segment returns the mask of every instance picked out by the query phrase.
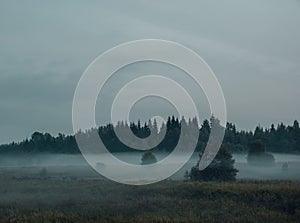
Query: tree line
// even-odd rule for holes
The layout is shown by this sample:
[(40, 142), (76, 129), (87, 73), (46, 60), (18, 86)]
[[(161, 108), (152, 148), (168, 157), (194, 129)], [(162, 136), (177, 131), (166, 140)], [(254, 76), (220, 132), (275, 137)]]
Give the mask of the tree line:
[[(129, 129), (137, 136), (144, 139), (152, 133), (160, 135), (165, 132), (165, 136), (159, 145), (152, 149), (151, 151), (170, 152), (174, 149), (178, 142), (182, 125), (186, 125), (189, 129), (197, 128), (199, 132), (199, 136), (195, 152), (203, 151), (208, 140), (211, 129), (213, 123), (219, 121), (213, 116), (208, 120), (204, 120), (199, 127), (197, 118), (187, 119), (183, 118), (168, 117), (167, 121), (160, 126), (158, 126), (155, 120), (152, 123), (151, 120), (142, 124), (139, 120), (137, 123), (133, 122), (129, 124), (123, 121), (116, 124), (117, 125), (109, 124), (105, 125), (98, 128), (82, 132), (81, 134), (89, 135), (91, 131), (97, 130), (103, 142), (110, 152), (124, 152), (137, 151), (123, 144), (116, 135), (114, 129), (117, 128), (125, 128)], [(230, 152), (237, 153), (247, 153), (252, 141), (259, 140), (265, 144), (267, 152), (300, 153), (300, 131), (298, 121), (294, 121), (293, 125), (285, 125), (281, 123), (276, 126), (273, 123), (270, 128), (264, 128), (258, 125), (254, 131), (237, 130), (236, 126), (232, 123), (227, 123), (223, 142), (228, 148)], [(74, 135), (66, 135), (59, 133), (56, 137), (48, 133), (34, 132), (31, 137), (20, 142), (13, 142), (8, 144), (0, 145), (0, 153), (76, 153), (80, 153)], [(185, 138), (187, 139), (185, 143), (188, 143), (188, 134)]]

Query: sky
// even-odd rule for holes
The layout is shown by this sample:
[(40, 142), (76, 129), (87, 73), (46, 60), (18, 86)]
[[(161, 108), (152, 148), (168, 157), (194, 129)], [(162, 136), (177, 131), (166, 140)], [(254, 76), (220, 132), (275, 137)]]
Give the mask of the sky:
[[(18, 141), (28, 137), (35, 131), (48, 132), (55, 135), (59, 132), (72, 134), (72, 101), (77, 84), (83, 72), (96, 57), (105, 51), (119, 44), (139, 39), (162, 39), (174, 41), (184, 45), (198, 53), (211, 67), (218, 79), (223, 90), (227, 106), (228, 120), (236, 124), (239, 129), (253, 130), (259, 124), (266, 127), (281, 122), (291, 125), (294, 119), (300, 120), (300, 28), (300, 0), (263, 0), (193, 1), (156, 0), (116, 1), (80, 1), (76, 0), (58, 1), (32, 1), (0, 0), (0, 143)], [(170, 75), (176, 72), (158, 65), (145, 65), (123, 70), (122, 78), (114, 77), (104, 90), (106, 96), (97, 103), (97, 114), (100, 114), (99, 123), (108, 121), (103, 114), (109, 110), (110, 100), (121, 85), (133, 77), (129, 75), (134, 71), (135, 75), (147, 72), (148, 68), (155, 66), (154, 72), (164, 71)], [(173, 110), (170, 105), (162, 106), (160, 101), (154, 99), (150, 103), (146, 100), (137, 104), (131, 115), (133, 119)], [(204, 116), (208, 114), (207, 103), (201, 90), (193, 90), (194, 97)], [(177, 72), (173, 77), (188, 88), (194, 88), (192, 83)]]

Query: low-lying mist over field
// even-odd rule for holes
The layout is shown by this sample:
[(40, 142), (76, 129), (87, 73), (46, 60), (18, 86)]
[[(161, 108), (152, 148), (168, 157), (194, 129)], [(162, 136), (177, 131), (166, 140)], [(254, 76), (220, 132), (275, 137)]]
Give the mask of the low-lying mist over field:
[[(102, 176), (92, 169), (81, 155), (59, 154), (37, 154), (31, 155), (10, 156), (8, 155), (0, 157), (0, 170), (2, 175), (14, 172), (16, 176), (23, 177), (30, 175), (32, 176), (36, 175), (36, 176), (40, 175), (42, 170), (47, 170), (44, 174), (48, 177), (62, 176), (81, 177), (86, 178), (93, 177), (97, 178)], [(286, 154), (274, 154), (275, 160), (274, 165), (268, 166), (258, 166), (247, 164), (247, 154), (232, 154), (235, 161), (235, 166), (239, 171), (237, 177), (239, 179), (277, 179), (300, 180), (300, 176), (299, 172), (300, 168), (300, 155)], [(171, 177), (171, 179), (178, 180), (183, 180), (185, 171), (190, 171), (193, 166), (195, 166), (198, 160), (198, 155), (196, 152), (191, 158), (187, 164)], [(116, 153), (115, 156), (124, 161), (134, 164), (140, 164), (141, 162), (142, 153)], [(159, 161), (165, 157), (167, 154), (160, 153), (155, 155)], [(283, 168), (284, 164), (288, 167)], [(105, 168), (105, 163), (103, 163), (103, 167)], [(116, 172), (119, 167), (116, 166)], [(179, 156), (177, 160), (181, 160)]]

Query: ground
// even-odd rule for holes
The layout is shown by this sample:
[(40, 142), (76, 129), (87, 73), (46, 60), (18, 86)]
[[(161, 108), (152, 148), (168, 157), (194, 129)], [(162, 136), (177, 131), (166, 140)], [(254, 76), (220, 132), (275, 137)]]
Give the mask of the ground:
[(211, 222), (300, 222), (300, 181), (239, 181), (231, 183), (221, 183), (213, 182), (199, 183), (167, 180), (154, 185), (142, 186), (128, 186), (112, 182), (99, 177), (95, 174), (86, 175), (74, 174), (64, 174), (60, 171), (49, 173), (42, 168), (6, 168), (0, 169), (0, 180), (0, 222), (107, 222)]

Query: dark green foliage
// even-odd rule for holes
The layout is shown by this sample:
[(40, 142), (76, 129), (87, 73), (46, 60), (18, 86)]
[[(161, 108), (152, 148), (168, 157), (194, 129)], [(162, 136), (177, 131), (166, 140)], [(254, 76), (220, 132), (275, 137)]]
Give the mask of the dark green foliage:
[(250, 143), (249, 150), (248, 154), (258, 154), (265, 153), (266, 151), (265, 144), (260, 140), (255, 140), (257, 141), (252, 141), (254, 142)]
[(228, 150), (225, 145), (222, 145), (213, 161), (210, 163), (208, 167), (203, 170), (199, 170), (199, 164), (201, 157), (201, 153), (199, 158), (199, 160), (196, 166), (191, 169), (190, 174), (190, 179), (193, 181), (234, 181), (236, 178), (236, 173), (237, 175), (238, 170), (234, 168), (234, 161), (231, 154)]
[[(204, 120), (200, 128), (198, 125), (198, 120), (195, 118), (187, 120), (183, 118), (180, 120), (174, 116), (168, 118), (166, 123), (163, 123), (159, 132), (156, 121), (152, 123), (150, 121), (142, 125), (140, 121), (137, 124), (133, 123), (120, 122), (115, 126), (109, 124), (83, 133), (88, 137), (92, 130), (98, 131), (99, 135), (110, 152), (129, 152), (135, 150), (124, 145), (117, 137), (113, 128), (130, 128), (137, 137), (144, 138), (150, 135), (151, 131), (159, 135), (166, 130), (166, 134), (162, 141), (153, 151), (172, 152), (178, 142), (181, 131), (181, 126), (184, 125), (188, 128), (199, 128), (199, 139), (195, 151), (203, 151), (208, 140), (211, 129), (212, 121), (218, 120), (212, 117), (210, 120)], [(300, 153), (300, 131), (298, 121), (295, 121), (292, 126), (286, 126), (282, 123), (275, 127), (273, 124), (269, 129), (265, 129), (259, 126), (255, 129), (254, 133), (250, 131), (238, 131), (235, 125), (231, 123), (227, 123), (224, 140), (223, 142), (229, 147), (230, 152), (241, 153), (248, 153), (250, 141), (261, 140), (266, 146), (266, 150), (270, 152), (295, 153)], [(0, 145), (0, 153), (39, 153), (44, 152), (49, 153), (78, 153), (80, 152), (77, 146), (76, 141), (74, 136), (68, 136), (61, 134), (55, 137), (52, 136), (48, 133), (44, 133), (34, 132), (30, 138), (18, 143), (14, 142), (4, 145)], [(184, 136), (185, 138), (184, 143), (189, 143), (188, 134)]]
[(257, 140), (250, 143), (247, 159), (248, 163), (254, 165), (263, 165), (267, 166), (269, 165), (273, 165), (275, 160), (273, 155), (269, 153), (266, 152), (265, 144), (260, 140)]
[(141, 159), (141, 164), (143, 165), (152, 164), (157, 162), (157, 160), (155, 156), (151, 151), (148, 151), (144, 153)]

